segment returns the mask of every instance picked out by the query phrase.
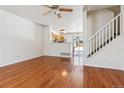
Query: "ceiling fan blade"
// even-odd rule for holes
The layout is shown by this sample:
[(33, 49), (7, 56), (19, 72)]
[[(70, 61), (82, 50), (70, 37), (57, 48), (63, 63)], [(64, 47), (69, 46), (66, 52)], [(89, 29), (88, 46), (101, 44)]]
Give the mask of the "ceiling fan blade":
[(74, 10), (72, 9), (64, 8), (60, 8), (59, 11), (66, 12), (72, 12)]
[(57, 15), (58, 18), (61, 18), (61, 16), (59, 12)]
[(52, 5), (52, 9), (59, 9), (60, 6), (58, 5)]
[(46, 15), (50, 13), (51, 12), (53, 11), (51, 10), (42, 14), (45, 15)]
[(52, 7), (48, 5), (42, 5), (47, 8), (52, 9)]

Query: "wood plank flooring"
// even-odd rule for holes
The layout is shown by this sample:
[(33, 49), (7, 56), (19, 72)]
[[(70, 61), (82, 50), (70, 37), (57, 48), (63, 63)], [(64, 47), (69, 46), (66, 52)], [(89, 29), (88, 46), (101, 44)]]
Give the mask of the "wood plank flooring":
[[(84, 71), (82, 65), (74, 65), (74, 63), (71, 59), (67, 58), (53, 57), (47, 56), (43, 56), (45, 57), (41, 57), (33, 59), (15, 64), (3, 67), (0, 68), (0, 87), (3, 88), (74, 88), (93, 87), (124, 87), (124, 72), (122, 71), (117, 70), (105, 69), (89, 67), (84, 66)], [(84, 76), (83, 74), (84, 72)]]
[(83, 70), (82, 66), (74, 66), (71, 63), (70, 59), (66, 58), (50, 57), (41, 57), (39, 58), (38, 58), (27, 61), (12, 65), (6, 67), (0, 68), (0, 86), (3, 87), (20, 87), (29, 88), (27, 87), (33, 88), (56, 87), (83, 87)]
[(84, 86), (82, 87), (89, 88), (124, 88), (124, 71), (111, 69), (100, 68), (94, 67), (85, 66), (84, 69)]

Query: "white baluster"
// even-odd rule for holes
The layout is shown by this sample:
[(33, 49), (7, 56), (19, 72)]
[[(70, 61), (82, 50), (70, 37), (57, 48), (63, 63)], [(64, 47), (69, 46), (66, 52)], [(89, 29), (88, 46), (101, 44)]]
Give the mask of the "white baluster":
[(93, 41), (91, 37), (91, 43), (90, 41), (91, 47), (91, 53), (92, 55), (93, 47)]
[(102, 32), (100, 32), (100, 47), (102, 44)]
[(105, 26), (105, 43), (107, 43), (107, 28)]
[(92, 51), (94, 54), (94, 37), (92, 38), (93, 42), (92, 40), (93, 46), (93, 50)]
[(109, 29), (109, 41), (110, 43), (111, 33), (111, 24), (108, 25)]
[(89, 56), (91, 52), (91, 40), (89, 40)]
[(112, 21), (112, 37), (114, 40), (114, 32), (115, 34), (114, 29), (115, 31), (114, 26), (114, 21)]
[(102, 47), (104, 44), (104, 29), (102, 29)]
[(121, 35), (122, 26), (121, 22), (122, 24), (122, 16), (120, 14), (119, 18), (120, 16), (120, 33)]
[(98, 42), (97, 37), (98, 39), (98, 34), (96, 34), (96, 52), (97, 50), (98, 45), (97, 47), (97, 44)]
[(118, 34), (118, 18), (116, 18), (116, 38)]
[(99, 50), (100, 48), (101, 40), (100, 31), (99, 34)]
[(92, 39), (90, 39), (90, 53), (92, 54), (93, 47), (92, 43)]
[(101, 46), (103, 43), (103, 30), (101, 28)]

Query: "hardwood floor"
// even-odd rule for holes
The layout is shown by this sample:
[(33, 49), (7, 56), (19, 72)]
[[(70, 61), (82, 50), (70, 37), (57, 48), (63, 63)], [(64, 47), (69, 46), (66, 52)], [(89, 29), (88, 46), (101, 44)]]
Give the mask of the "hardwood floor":
[(124, 88), (124, 71), (111, 69), (99, 68), (93, 67), (89, 67), (85, 66), (84, 69), (84, 87), (87, 88)]
[[(83, 66), (81, 65), (74, 65), (74, 63), (71, 59), (67, 58), (54, 57), (44, 56), (45, 57), (41, 57), (26, 61), (0, 68), (0, 87), (3, 88), (7, 88), (7, 87), (11, 88), (15, 87), (13, 88), (73, 88), (92, 87), (124, 87), (124, 72), (122, 71), (108, 69), (104, 69), (98, 68), (88, 67), (84, 66), (84, 71), (83, 70)], [(84, 76), (83, 73), (83, 71), (84, 72)]]
[(1, 68), (0, 69), (0, 86), (3, 87), (22, 87), (26, 88), (28, 87), (32, 88), (49, 87), (83, 87), (83, 70), (82, 66), (74, 66), (71, 63), (70, 59), (66, 58), (53, 57), (49, 57), (45, 56), (46, 57), (42, 57), (34, 59), (24, 62), (23, 62), (16, 64), (8, 66)]

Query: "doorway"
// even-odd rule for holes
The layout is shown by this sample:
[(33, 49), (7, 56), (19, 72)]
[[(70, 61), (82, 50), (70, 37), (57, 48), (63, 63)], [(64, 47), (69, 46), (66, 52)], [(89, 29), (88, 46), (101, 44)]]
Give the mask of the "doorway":
[(74, 61), (74, 65), (83, 65), (83, 38), (80, 36), (73, 36), (72, 39), (72, 56)]

